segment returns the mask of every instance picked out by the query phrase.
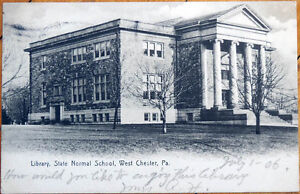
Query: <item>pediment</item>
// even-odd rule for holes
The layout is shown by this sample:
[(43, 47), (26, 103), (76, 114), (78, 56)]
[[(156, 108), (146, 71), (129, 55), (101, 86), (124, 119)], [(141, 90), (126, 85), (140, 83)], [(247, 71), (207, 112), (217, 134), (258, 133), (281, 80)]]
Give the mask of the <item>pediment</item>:
[(259, 16), (252, 12), (249, 8), (245, 6), (242, 6), (237, 9), (232, 10), (223, 15), (218, 18), (218, 21), (224, 23), (233, 24), (241, 26), (259, 29), (270, 31), (270, 29), (267, 24), (263, 21), (262, 20)]

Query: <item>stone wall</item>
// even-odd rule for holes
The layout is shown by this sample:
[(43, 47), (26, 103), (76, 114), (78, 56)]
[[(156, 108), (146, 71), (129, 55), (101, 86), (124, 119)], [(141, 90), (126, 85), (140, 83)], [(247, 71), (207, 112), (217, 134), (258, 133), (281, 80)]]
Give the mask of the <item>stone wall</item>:
[[(118, 32), (114, 32), (113, 34), (105, 34), (85, 40), (81, 40), (80, 42), (75, 42), (70, 45), (64, 45), (57, 48), (53, 48), (32, 53), (31, 56), (31, 102), (31, 113), (36, 113), (49, 112), (49, 105), (64, 102), (64, 112), (90, 109), (101, 110), (101, 109), (114, 108), (116, 100), (115, 96), (111, 96), (111, 100), (103, 102), (94, 102), (94, 94), (93, 76), (99, 74), (109, 74), (110, 76), (111, 87), (109, 89), (111, 94), (116, 94), (115, 88), (114, 86), (121, 81), (116, 79), (116, 75), (120, 76), (119, 49), (119, 43)], [(77, 105), (72, 103), (72, 80), (75, 78), (86, 78), (86, 102)], [(97, 60), (94, 59), (94, 44), (104, 40), (109, 40), (112, 47), (110, 57)], [(72, 48), (81, 47), (86, 45), (87, 49), (86, 60), (82, 63), (72, 64)], [(42, 106), (41, 102), (42, 92), (42, 83), (46, 83), (46, 88), (47, 98), (46, 105)], [(54, 96), (53, 91), (53, 85), (61, 86), (62, 90), (61, 96)], [(42, 62), (43, 56), (47, 56), (47, 61), (45, 65), (45, 70), (42, 69)]]
[(185, 108), (199, 108), (201, 105), (201, 74), (200, 69), (201, 71), (200, 60), (200, 45), (199, 40), (195, 42), (184, 43), (178, 45), (178, 60), (176, 70), (177, 68), (177, 76), (182, 79), (176, 83), (175, 89), (181, 93), (178, 99), (178, 103), (176, 108), (180, 109)]

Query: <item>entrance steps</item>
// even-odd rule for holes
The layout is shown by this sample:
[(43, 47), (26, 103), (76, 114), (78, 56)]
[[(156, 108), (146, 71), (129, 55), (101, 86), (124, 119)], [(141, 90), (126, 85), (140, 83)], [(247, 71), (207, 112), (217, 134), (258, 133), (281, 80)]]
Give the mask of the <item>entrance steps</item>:
[[(243, 109), (222, 109), (218, 110), (214, 109), (209, 109), (207, 110), (201, 110), (201, 120), (196, 123), (207, 124), (211, 124), (232, 125), (245, 125), (249, 126), (256, 125), (256, 118), (253, 112), (249, 110)], [(261, 125), (264, 126), (296, 126), (282, 119), (278, 116), (275, 116), (271, 115), (265, 111), (262, 111), (260, 121), (261, 119)]]
[(287, 113), (285, 110), (266, 110), (267, 113), (273, 116), (276, 116), (280, 118), (285, 121), (295, 125), (299, 124), (298, 123), (298, 114)]

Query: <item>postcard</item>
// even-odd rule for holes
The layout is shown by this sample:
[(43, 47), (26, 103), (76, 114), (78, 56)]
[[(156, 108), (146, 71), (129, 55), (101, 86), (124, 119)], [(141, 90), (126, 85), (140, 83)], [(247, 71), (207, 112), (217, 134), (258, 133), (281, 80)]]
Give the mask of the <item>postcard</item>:
[(48, 3), (3, 3), (3, 12), (1, 167), (1, 193), (137, 193), (258, 192), (284, 192), (299, 191), (297, 55), (297, 34), (296, 1), (291, 1), (238, 2), (170, 2)]

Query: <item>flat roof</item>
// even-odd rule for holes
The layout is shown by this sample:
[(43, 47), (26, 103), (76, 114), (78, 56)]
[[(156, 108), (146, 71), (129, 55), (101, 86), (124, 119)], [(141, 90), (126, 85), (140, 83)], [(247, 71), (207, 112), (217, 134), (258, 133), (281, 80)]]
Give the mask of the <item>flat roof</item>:
[(90, 36), (95, 34), (102, 33), (118, 29), (149, 33), (167, 36), (175, 36), (175, 32), (174, 27), (170, 26), (165, 26), (153, 24), (145, 23), (139, 21), (135, 21), (124, 19), (118, 19), (97, 25), (96, 25), (75, 31), (48, 38), (46, 39), (30, 43), (30, 47), (23, 51), (29, 52), (40, 49), (47, 46), (53, 46), (58, 44), (62, 44), (69, 41), (72, 41)]

